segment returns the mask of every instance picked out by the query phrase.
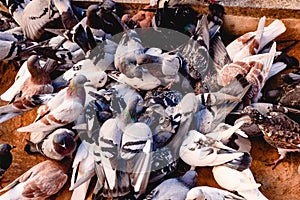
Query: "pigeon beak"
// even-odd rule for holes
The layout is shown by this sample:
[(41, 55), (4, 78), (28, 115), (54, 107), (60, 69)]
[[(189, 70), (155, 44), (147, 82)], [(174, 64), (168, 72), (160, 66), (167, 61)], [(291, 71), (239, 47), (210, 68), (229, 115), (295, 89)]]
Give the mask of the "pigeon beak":
[(11, 150), (12, 149), (16, 148), (16, 146), (11, 146)]
[(229, 113), (232, 115), (241, 115), (246, 114), (242, 111), (233, 111)]

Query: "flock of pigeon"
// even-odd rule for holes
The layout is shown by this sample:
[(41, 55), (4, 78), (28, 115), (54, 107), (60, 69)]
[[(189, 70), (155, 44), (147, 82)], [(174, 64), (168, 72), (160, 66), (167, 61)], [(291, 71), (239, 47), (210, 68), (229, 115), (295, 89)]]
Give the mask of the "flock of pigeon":
[[(283, 89), (263, 90), (267, 80), (286, 68), (298, 68), (299, 62), (287, 54), (287, 49), (277, 51), (275, 39), (287, 29), (281, 20), (275, 20), (266, 27), (266, 16), (260, 19), (257, 29), (243, 35), (225, 46), (222, 40), (221, 28), (224, 7), (216, 3), (210, 3), (208, 13), (199, 14), (190, 7), (168, 2), (152, 2), (134, 15), (118, 13), (116, 3), (110, 0), (91, 5), (86, 9), (74, 6), (70, 0), (20, 0), (8, 1), (0, 0), (18, 26), (14, 28), (0, 32), (0, 59), (5, 62), (15, 62), (21, 66), (13, 84), (0, 98), (10, 103), (0, 107), (0, 123), (38, 107), (37, 116), (34, 122), (15, 131), (31, 133), (24, 150), (30, 154), (39, 153), (50, 159), (36, 165), (1, 190), (0, 200), (37, 199), (47, 199), (56, 194), (70, 179), (73, 200), (85, 199), (89, 188), (93, 185), (93, 199), (167, 199), (178, 200), (213, 199), (267, 199), (259, 190), (260, 184), (256, 182), (249, 168), (252, 161), (250, 153), (251, 145), (249, 136), (262, 133), (265, 141), (279, 150), (280, 158), (268, 165), (276, 166), (285, 156), (287, 152), (300, 150), (299, 91), (300, 71), (283, 75)], [(196, 186), (196, 167), (213, 166), (212, 172), (216, 181), (223, 190), (206, 186)], [(17, 147), (5, 143), (0, 145), (0, 173), (2, 178), (13, 161), (11, 150)], [(72, 169), (64, 169), (62, 162), (67, 159), (72, 159)]]

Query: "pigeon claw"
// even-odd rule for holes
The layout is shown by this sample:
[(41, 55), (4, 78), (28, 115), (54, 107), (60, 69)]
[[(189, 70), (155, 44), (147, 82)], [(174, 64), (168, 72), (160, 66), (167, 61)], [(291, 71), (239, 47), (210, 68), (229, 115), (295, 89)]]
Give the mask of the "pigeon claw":
[(279, 158), (279, 159), (276, 160), (271, 163), (266, 163), (265, 166), (273, 166), (272, 169), (273, 171), (275, 169), (278, 164), (283, 160)]

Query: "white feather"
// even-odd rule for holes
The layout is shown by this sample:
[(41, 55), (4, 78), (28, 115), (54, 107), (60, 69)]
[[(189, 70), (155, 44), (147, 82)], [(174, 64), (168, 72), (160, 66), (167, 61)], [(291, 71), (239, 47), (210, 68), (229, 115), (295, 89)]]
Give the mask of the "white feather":
[(15, 94), (19, 92), (21, 87), (24, 83), (27, 78), (31, 76), (28, 70), (27, 65), (27, 61), (25, 61), (22, 65), (17, 74), (15, 78), (15, 81), (12, 86), (1, 95), (1, 99), (4, 101), (11, 101), (15, 95)]
[[(208, 138), (199, 132), (192, 130), (193, 131), (189, 131), (180, 148), (180, 156), (183, 161), (192, 166), (213, 166), (223, 164), (230, 161), (238, 158), (244, 154), (245, 153), (239, 152), (238, 152), (222, 144), (221, 142), (215, 141), (214, 144), (210, 144), (207, 146), (198, 146), (198, 142), (201, 140), (205, 142), (209, 139)], [(233, 151), (232, 153), (220, 153), (216, 152), (220, 149), (225, 149)]]
[(237, 192), (246, 199), (253, 200), (251, 199), (260, 200), (264, 200), (268, 199), (257, 189), (261, 186), (257, 183), (256, 182), (249, 168), (241, 172), (231, 168), (224, 166), (215, 166), (213, 169), (213, 175), (217, 183), (222, 187), (230, 191), (235, 191)]
[[(92, 176), (95, 175), (95, 168), (93, 154), (91, 147), (91, 144), (87, 143), (86, 141), (82, 141), (81, 145), (78, 147), (75, 158), (74, 159), (72, 167), (73, 169), (71, 180), (71, 185), (69, 190), (73, 190), (71, 200), (84, 200), (87, 193), (87, 192), (91, 179)], [(81, 181), (84, 181), (77, 187), (75, 187), (75, 184), (79, 185), (77, 183)], [(75, 179), (76, 173), (77, 173), (76, 181)]]

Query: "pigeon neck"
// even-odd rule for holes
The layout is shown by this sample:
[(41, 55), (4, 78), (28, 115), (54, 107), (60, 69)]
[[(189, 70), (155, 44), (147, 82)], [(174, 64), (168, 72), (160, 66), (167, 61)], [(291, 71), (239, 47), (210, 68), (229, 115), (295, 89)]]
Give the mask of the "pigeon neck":
[(191, 188), (195, 186), (196, 184), (196, 177), (197, 173), (193, 170), (188, 170), (190, 171), (187, 171), (184, 175), (179, 178), (180, 181), (184, 183), (187, 187)]
[(80, 98), (82, 100), (86, 99), (85, 98), (85, 91), (84, 87), (79, 87), (75, 86), (72, 84), (68, 87), (67, 92), (67, 97), (76, 97), (76, 96)]
[(139, 98), (137, 98), (135, 99), (130, 101), (124, 110), (122, 114), (125, 119), (126, 123), (131, 123), (136, 121), (136, 108)]
[(47, 75), (49, 74), (41, 73), (35, 73), (37, 74), (32, 75), (34, 74), (31, 75), (30, 81), (35, 84), (50, 84), (51, 82), (51, 78)]

